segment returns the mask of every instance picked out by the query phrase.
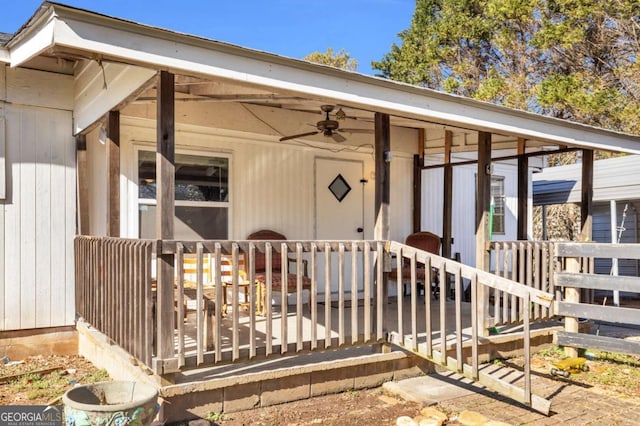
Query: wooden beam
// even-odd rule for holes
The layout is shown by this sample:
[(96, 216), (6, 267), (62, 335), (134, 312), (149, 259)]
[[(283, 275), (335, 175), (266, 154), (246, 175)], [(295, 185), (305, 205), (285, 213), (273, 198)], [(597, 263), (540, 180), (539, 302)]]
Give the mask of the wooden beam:
[[(556, 302), (556, 314), (562, 316), (571, 317), (572, 319), (585, 318), (593, 320), (610, 322), (618, 324), (635, 325), (640, 325), (640, 316), (637, 308), (623, 308), (615, 306), (607, 306), (593, 305), (584, 303), (565, 301)], [(578, 332), (578, 330), (566, 330), (569, 332)], [(565, 318), (565, 322), (569, 319), (570, 318)]]
[(588, 150), (586, 149), (582, 151), (582, 180), (581, 217), (581, 229), (580, 236), (581, 241), (587, 242), (592, 241), (593, 217), (593, 180), (594, 154), (593, 150)]
[(525, 155), (526, 140), (522, 138), (518, 138), (518, 190), (517, 229), (517, 240), (528, 240), (528, 210), (529, 188), (528, 172), (529, 166), (529, 157)]
[(375, 219), (374, 238), (377, 240), (390, 240), (390, 218), (389, 214), (390, 196), (390, 163), (391, 159), (390, 142), (390, 120), (388, 114), (379, 113), (375, 113), (375, 147), (374, 151), (375, 161)]
[(453, 168), (451, 164), (451, 150), (453, 142), (453, 132), (445, 129), (444, 173), (443, 180), (444, 187), (443, 196), (442, 252), (442, 256), (446, 258), (451, 258), (452, 234), (452, 221), (453, 199)]
[(562, 331), (557, 331), (557, 341), (558, 345), (575, 347), (596, 349), (602, 351), (635, 355), (640, 355), (640, 343), (632, 341), (625, 340), (621, 338), (601, 336), (597, 336), (577, 333), (570, 333)]
[[(483, 271), (487, 271), (489, 267), (487, 244), (489, 239), (489, 222), (490, 200), (491, 170), (491, 134), (486, 132), (478, 132), (478, 148), (476, 204), (476, 263), (475, 267)], [(478, 291), (479, 316), (478, 321), (480, 325), (479, 335), (488, 336), (489, 318), (489, 308), (488, 289), (483, 285)]]
[(423, 129), (418, 129), (418, 154), (414, 155), (413, 182), (413, 232), (417, 232), (421, 231), (421, 209), (422, 177), (422, 168), (424, 164), (425, 130)]
[[(574, 287), (564, 287), (564, 303), (575, 304), (579, 304), (580, 300), (580, 290)], [(569, 333), (579, 333), (579, 326), (578, 317), (568, 316), (570, 317), (565, 317), (565, 331)], [(579, 259), (574, 257), (565, 259), (565, 270), (570, 273), (579, 273), (580, 271)], [(566, 346), (564, 350), (566, 357), (577, 357), (577, 349), (575, 348)], [(556, 315), (561, 315), (559, 312), (560, 307), (558, 306), (559, 302), (554, 307), (554, 311)]]
[(106, 132), (107, 171), (108, 175), (107, 180), (107, 235), (113, 237), (120, 237), (120, 116), (119, 111), (111, 111), (107, 114), (106, 125)]
[(489, 219), (490, 201), (491, 179), (491, 171), (492, 167), (491, 160), (491, 134), (486, 132), (478, 132), (478, 148), (476, 206), (476, 268), (486, 271), (488, 269), (487, 254), (487, 244), (489, 237)]
[(89, 198), (89, 185), (87, 159), (87, 150), (86, 135), (80, 134), (76, 136), (76, 145), (77, 193), (77, 232), (81, 235), (89, 235), (90, 231)]
[[(575, 148), (566, 148), (566, 149), (550, 151), (541, 151), (531, 152), (522, 154), (528, 158), (547, 155), (561, 153), (578, 151), (581, 149)], [(499, 156), (501, 157), (492, 158), (492, 161), (495, 162), (513, 160), (517, 159), (520, 156), (516, 154), (517, 155)], [(452, 166), (456, 166), (477, 164), (477, 160), (465, 160), (463, 161), (457, 161), (452, 163)], [(421, 167), (423, 170), (441, 168), (445, 166), (444, 164), (436, 164), (434, 165), (429, 165)]]
[[(170, 240), (174, 237), (175, 191), (175, 130), (174, 75), (165, 71), (161, 71), (158, 78), (157, 97), (157, 141), (156, 154), (157, 198), (156, 235), (158, 240)], [(159, 364), (174, 357), (174, 346), (173, 337), (174, 325), (173, 304), (174, 258), (174, 254), (158, 254), (158, 268), (157, 313), (157, 356)], [(161, 374), (166, 372), (164, 368), (159, 366), (155, 370)]]
[(583, 257), (606, 258), (640, 259), (640, 246), (637, 244), (613, 244), (591, 243), (565, 242), (558, 242), (554, 244), (556, 252), (556, 256), (563, 257)]
[(583, 273), (555, 272), (555, 287), (572, 287), (598, 290), (621, 291), (640, 293), (640, 277), (626, 276), (618, 276)]
[[(374, 118), (374, 152), (375, 174), (375, 212), (374, 239), (387, 242), (390, 238), (390, 163), (391, 159), (390, 142), (390, 116), (386, 114), (376, 112)], [(381, 320), (388, 311), (388, 274), (383, 272), (390, 271), (390, 260), (387, 255), (377, 256), (375, 267), (378, 272), (376, 276), (376, 306), (378, 310), (374, 326), (379, 334), (386, 331), (385, 327)], [(388, 349), (383, 344), (382, 351)]]

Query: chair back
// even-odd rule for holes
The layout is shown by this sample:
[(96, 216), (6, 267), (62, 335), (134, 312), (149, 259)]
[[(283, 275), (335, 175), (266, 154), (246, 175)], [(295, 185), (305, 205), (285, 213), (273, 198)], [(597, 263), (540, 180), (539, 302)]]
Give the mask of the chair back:
[[(287, 239), (284, 235), (272, 230), (264, 229), (251, 234), (246, 238), (249, 240), (278, 241), (282, 241)], [(255, 272), (265, 272), (266, 266), (266, 258), (265, 254), (256, 252), (255, 257)], [(272, 271), (281, 271), (281, 263), (279, 258), (272, 258)], [(272, 254), (272, 257), (275, 253), (275, 250)]]
[(430, 232), (416, 232), (406, 237), (405, 244), (410, 246), (416, 248), (435, 254), (440, 254), (441, 240), (439, 236)]
[[(233, 263), (231, 255), (221, 255), (221, 274), (220, 281), (224, 284), (231, 284), (233, 281)], [(247, 279), (247, 275), (245, 265), (245, 256), (241, 254), (238, 258), (237, 266), (240, 283), (244, 283)]]
[[(194, 255), (185, 254), (183, 260), (183, 266), (184, 278), (186, 282), (197, 282), (197, 257)], [(205, 285), (211, 283), (212, 281), (211, 256), (205, 253), (202, 260), (203, 264), (202, 266), (203, 282)]]

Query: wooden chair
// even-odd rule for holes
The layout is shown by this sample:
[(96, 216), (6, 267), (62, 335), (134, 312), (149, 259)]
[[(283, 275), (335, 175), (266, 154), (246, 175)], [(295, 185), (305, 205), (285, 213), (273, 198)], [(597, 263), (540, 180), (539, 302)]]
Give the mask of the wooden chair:
[[(203, 296), (203, 306), (205, 315), (204, 330), (209, 350), (213, 342), (213, 319), (215, 312), (215, 301), (214, 288), (212, 277), (212, 264), (210, 256), (205, 255), (202, 262), (203, 284), (204, 295)], [(183, 258), (183, 287), (184, 291), (183, 308), (183, 321), (187, 319), (188, 311), (197, 311), (197, 257), (192, 254), (185, 254)], [(178, 282), (177, 277), (174, 284), (175, 294), (174, 310), (176, 325), (178, 320), (177, 310), (178, 311), (177, 301), (182, 296), (178, 294), (177, 288)], [(154, 277), (152, 280), (153, 302), (153, 315), (155, 316), (155, 309), (157, 295), (156, 291), (157, 281)]]
[[(282, 303), (287, 303), (289, 294), (297, 293), (297, 274), (289, 272), (286, 277), (282, 276), (281, 260), (279, 256), (275, 256), (275, 250), (272, 255), (271, 282), (272, 293), (280, 293)], [(257, 285), (258, 295), (257, 294), (258, 313), (263, 316), (266, 310), (267, 303), (272, 303), (266, 299), (266, 287), (268, 272), (266, 269), (266, 258), (265, 253), (255, 253), (255, 281)], [(268, 229), (264, 229), (253, 233), (246, 238), (250, 240), (284, 241), (287, 238), (282, 234)], [(303, 291), (309, 292), (311, 288), (311, 281), (307, 274), (307, 268), (306, 261), (303, 260), (304, 264), (303, 269), (302, 285)], [(288, 261), (295, 264), (296, 258), (289, 258)], [(286, 285), (286, 291), (283, 291), (283, 285)]]
[[(404, 243), (409, 246), (435, 254), (440, 254), (441, 240), (439, 236), (430, 232), (418, 232), (408, 235)], [(403, 296), (407, 294), (405, 284), (411, 282), (411, 269), (409, 260), (405, 258), (401, 265), (402, 269), (401, 273), (403, 284)], [(435, 297), (439, 289), (439, 278), (436, 271), (432, 269), (430, 276), (431, 291)], [(426, 292), (426, 270), (422, 267), (416, 268), (416, 278), (422, 285), (422, 290)], [(389, 279), (395, 281), (397, 278), (397, 267), (390, 272)]]
[[(230, 304), (228, 302), (228, 289), (233, 287), (234, 264), (231, 255), (223, 255), (221, 258), (221, 283), (223, 287), (223, 299), (222, 314), (226, 315)], [(237, 267), (238, 277), (238, 287), (243, 293), (244, 298), (242, 302), (239, 302), (239, 307), (248, 309), (250, 306), (250, 296), (249, 298), (250, 283), (247, 278), (247, 274), (245, 264), (245, 257), (241, 253), (238, 257)]]

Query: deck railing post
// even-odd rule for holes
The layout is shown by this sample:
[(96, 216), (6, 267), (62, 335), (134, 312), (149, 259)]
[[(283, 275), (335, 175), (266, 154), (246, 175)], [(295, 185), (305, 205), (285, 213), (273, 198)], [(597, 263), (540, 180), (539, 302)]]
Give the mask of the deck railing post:
[[(564, 292), (564, 301), (570, 303), (580, 303), (580, 289), (573, 287), (565, 287)], [(565, 268), (567, 272), (580, 273), (580, 259), (575, 257), (570, 257), (565, 260), (566, 264)], [(566, 332), (570, 332), (577, 333), (579, 330), (579, 325), (578, 318), (572, 317), (565, 317), (564, 319)], [(577, 357), (578, 352), (576, 348), (564, 346), (565, 356), (572, 357)]]

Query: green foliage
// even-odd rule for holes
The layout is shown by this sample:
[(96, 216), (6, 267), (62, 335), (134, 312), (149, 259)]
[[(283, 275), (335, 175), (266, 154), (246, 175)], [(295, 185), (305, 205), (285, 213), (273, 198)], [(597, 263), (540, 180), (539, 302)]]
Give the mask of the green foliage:
[(222, 413), (220, 412), (208, 412), (205, 419), (211, 422), (218, 422), (226, 420), (226, 416)]
[(357, 60), (351, 57), (344, 49), (340, 49), (338, 52), (334, 52), (333, 48), (329, 47), (326, 52), (314, 52), (304, 57), (304, 59), (311, 62), (326, 65), (351, 71), (356, 71), (358, 64)]
[[(47, 374), (33, 373), (26, 373), (10, 383), (12, 390), (16, 392), (26, 392), (26, 397), (30, 400), (45, 398), (49, 400), (62, 396), (67, 390), (73, 387), (72, 380), (65, 370), (57, 370)], [(105, 369), (101, 369), (75, 377), (79, 383), (88, 384), (109, 380), (108, 374)]]
[(557, 345), (554, 345), (547, 348), (543, 349), (538, 352), (539, 353), (537, 354), (546, 359), (560, 359), (565, 357), (564, 351), (563, 348)]
[(632, 133), (640, 133), (640, 30), (640, 2), (620, 0), (607, 1), (585, 0), (418, 0), (410, 28), (399, 34), (401, 43), (395, 46), (379, 61), (371, 64), (385, 77), (512, 107)]

